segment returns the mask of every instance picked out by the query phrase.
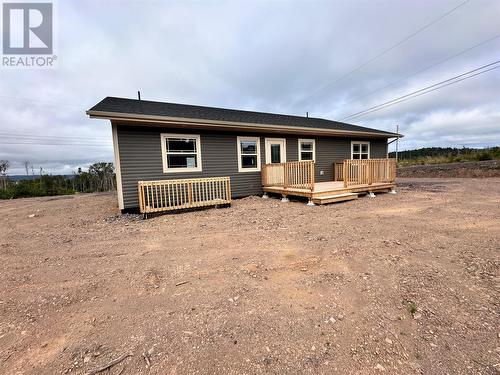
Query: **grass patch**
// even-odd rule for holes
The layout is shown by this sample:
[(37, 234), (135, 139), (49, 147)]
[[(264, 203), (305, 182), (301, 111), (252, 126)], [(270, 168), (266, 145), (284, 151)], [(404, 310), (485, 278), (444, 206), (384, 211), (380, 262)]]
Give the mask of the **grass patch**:
[(417, 311), (417, 307), (414, 301), (409, 301), (407, 307), (409, 313), (413, 316)]

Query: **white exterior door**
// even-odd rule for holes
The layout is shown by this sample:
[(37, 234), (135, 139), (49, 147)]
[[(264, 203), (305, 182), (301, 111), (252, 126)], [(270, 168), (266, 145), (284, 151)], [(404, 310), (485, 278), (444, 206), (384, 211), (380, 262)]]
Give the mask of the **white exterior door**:
[(265, 156), (266, 164), (282, 163), (286, 162), (286, 139), (274, 138), (265, 138), (265, 150), (266, 148)]

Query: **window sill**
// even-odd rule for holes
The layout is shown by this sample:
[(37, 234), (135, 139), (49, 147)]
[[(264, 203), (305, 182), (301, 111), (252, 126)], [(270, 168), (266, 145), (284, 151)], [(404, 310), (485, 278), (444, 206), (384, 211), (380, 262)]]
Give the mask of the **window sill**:
[(165, 174), (186, 173), (198, 172), (202, 172), (202, 168), (179, 168), (177, 169), (164, 169), (163, 172)]
[(261, 172), (261, 169), (259, 168), (245, 168), (241, 169), (238, 169), (239, 174), (240, 173), (255, 172)]

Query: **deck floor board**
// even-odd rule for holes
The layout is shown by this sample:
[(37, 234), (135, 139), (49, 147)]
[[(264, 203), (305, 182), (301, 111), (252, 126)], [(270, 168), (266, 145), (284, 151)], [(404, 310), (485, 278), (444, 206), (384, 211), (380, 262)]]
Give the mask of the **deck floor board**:
[(313, 198), (329, 195), (349, 193), (366, 193), (376, 191), (381, 191), (393, 189), (396, 186), (395, 183), (374, 183), (370, 185), (367, 184), (353, 185), (345, 187), (342, 181), (329, 181), (325, 182), (318, 182), (314, 184), (314, 189), (312, 192), (306, 189), (292, 188), (285, 188), (277, 186), (264, 186), (263, 189), (266, 192), (275, 193), (292, 196), (299, 196)]

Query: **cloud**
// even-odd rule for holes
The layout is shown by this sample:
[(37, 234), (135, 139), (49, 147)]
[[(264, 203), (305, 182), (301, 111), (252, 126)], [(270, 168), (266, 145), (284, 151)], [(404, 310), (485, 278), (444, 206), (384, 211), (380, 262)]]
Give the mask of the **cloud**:
[[(85, 2), (58, 2), (58, 29), (57, 38), (59, 65), (55, 70), (0, 70), (0, 134), (9, 134), (64, 138), (70, 145), (8, 145), (6, 139), (0, 139), (0, 158), (12, 161), (11, 173), (24, 173), (23, 161), (27, 160), (49, 172), (63, 173), (97, 161), (112, 161), (111, 135), (109, 122), (88, 119), (84, 111), (107, 95), (134, 97), (139, 89), (145, 99), (304, 115), (307, 110), (311, 115), (339, 120), (346, 116), (495, 60), (500, 49), (500, 38), (407, 79), (409, 75), (500, 33), (497, 20), (500, 9), (500, 2), (489, 0), (469, 2), (427, 29), (364, 67), (346, 76), (351, 71), (457, 5), (457, 1), (424, 2), (378, 1), (253, 2), (239, 1), (189, 2), (90, 0)], [(478, 147), (500, 143), (498, 96), (500, 89), (500, 72), (496, 70), (435, 92), (355, 119), (352, 123), (394, 131), (396, 123), (405, 135), (401, 147), (474, 145)], [(398, 83), (370, 95), (366, 94), (397, 81)]]

